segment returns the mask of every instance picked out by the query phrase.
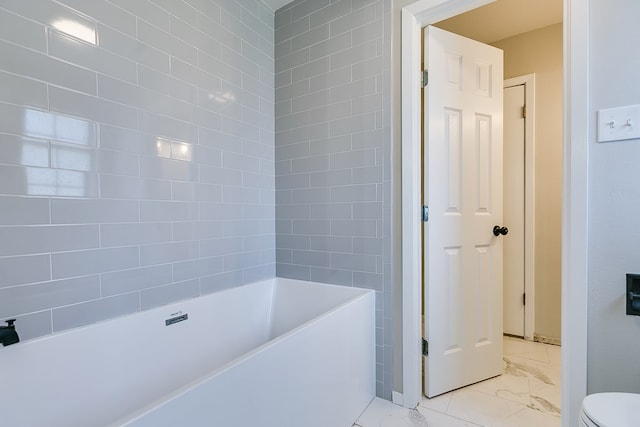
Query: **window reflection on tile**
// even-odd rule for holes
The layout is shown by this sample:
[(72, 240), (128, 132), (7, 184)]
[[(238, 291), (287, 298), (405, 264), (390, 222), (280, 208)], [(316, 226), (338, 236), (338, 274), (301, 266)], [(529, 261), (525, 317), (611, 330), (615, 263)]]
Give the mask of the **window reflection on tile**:
[[(97, 187), (95, 178), (87, 180), (87, 175), (81, 171), (89, 171), (94, 168), (93, 151), (92, 147), (96, 145), (95, 124), (90, 122), (29, 109), (25, 109), (23, 115), (23, 134), (28, 136), (70, 143), (66, 144), (55, 142), (48, 143), (23, 139), (21, 144), (20, 163), (24, 165), (33, 165), (46, 166), (43, 168), (29, 167), (24, 170), (24, 183), (27, 195), (40, 195), (78, 197), (90, 197), (96, 194)], [(41, 160), (44, 158), (51, 159), (45, 163)], [(79, 147), (71, 144), (78, 144), (85, 147)]]
[(180, 160), (190, 162), (192, 161), (193, 153), (192, 145), (188, 143), (178, 141), (160, 137), (156, 138), (156, 153), (158, 157)]
[(90, 122), (29, 109), (24, 109), (24, 126), (23, 133), (28, 136), (37, 137), (85, 145), (95, 145), (96, 137), (95, 124)]
[(172, 158), (185, 161), (192, 162), (192, 148), (190, 144), (185, 143), (173, 142), (172, 145)]
[(157, 138), (156, 144), (157, 154), (160, 157), (167, 158), (171, 158), (171, 143), (169, 140), (161, 138)]
[(44, 195), (74, 197), (89, 197), (86, 177), (84, 173), (80, 172), (39, 168), (27, 168), (26, 172), (27, 186), (27, 194), (32, 195)]
[(58, 169), (66, 169), (84, 171), (88, 171), (95, 170), (94, 163), (94, 150), (89, 148), (64, 144), (52, 143), (51, 148), (51, 167)]
[[(47, 141), (40, 141), (23, 138), (15, 137), (15, 141), (12, 141), (17, 150), (10, 150), (12, 151), (16, 151), (15, 155), (16, 159), (16, 164), (27, 166), (34, 166), (49, 167), (49, 145)], [(7, 160), (11, 161), (11, 153), (6, 151), (3, 146), (2, 149), (3, 157), (8, 158)], [(0, 138), (0, 143), (2, 139)]]

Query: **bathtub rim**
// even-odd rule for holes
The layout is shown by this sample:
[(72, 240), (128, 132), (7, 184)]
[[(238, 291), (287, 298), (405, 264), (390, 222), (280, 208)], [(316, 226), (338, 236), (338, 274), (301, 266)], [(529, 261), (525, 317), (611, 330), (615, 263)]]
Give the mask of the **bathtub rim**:
[[(287, 282), (306, 283), (323, 286), (336, 288), (376, 292), (368, 288), (353, 286), (345, 286), (319, 282), (308, 280), (293, 279), (280, 277), (273, 277), (243, 284), (232, 287), (228, 287), (201, 295), (182, 299), (146, 309), (120, 315), (58, 331), (54, 331), (48, 334), (26, 339), (20, 339), (20, 342), (15, 345), (11, 346), (0, 347), (0, 351), (13, 351), (25, 344), (35, 343), (78, 332), (93, 327), (111, 322), (145, 315), (156, 310), (169, 309), (175, 305), (188, 303), (193, 300), (210, 297), (217, 294), (230, 292), (244, 287), (253, 286), (259, 286), (264, 283), (271, 283), (272, 286), (276, 286), (280, 281)], [(346, 303), (361, 295), (355, 295), (344, 302)], [(15, 324), (19, 334), (19, 325)]]

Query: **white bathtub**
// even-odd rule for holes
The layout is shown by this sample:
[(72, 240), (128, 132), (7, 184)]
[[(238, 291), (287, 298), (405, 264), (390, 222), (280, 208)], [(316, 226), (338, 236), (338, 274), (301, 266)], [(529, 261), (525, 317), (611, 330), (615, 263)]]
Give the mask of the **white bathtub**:
[[(0, 348), (0, 425), (13, 427), (98, 426), (149, 426), (292, 427), (297, 426), (350, 427), (375, 395), (374, 291), (278, 278), (260, 282), (38, 339)], [(188, 319), (166, 326), (166, 320), (186, 315)]]

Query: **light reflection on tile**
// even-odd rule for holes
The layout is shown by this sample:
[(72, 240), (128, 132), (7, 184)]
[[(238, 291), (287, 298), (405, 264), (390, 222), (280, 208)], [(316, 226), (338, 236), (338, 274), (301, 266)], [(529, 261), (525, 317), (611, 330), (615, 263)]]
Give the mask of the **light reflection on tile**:
[(95, 25), (87, 24), (74, 19), (57, 19), (51, 22), (51, 26), (63, 33), (67, 34), (91, 44), (92, 45), (97, 45), (97, 41)]
[(412, 427), (417, 426), (442, 427), (491, 427), (495, 426), (506, 427), (561, 427), (560, 347), (505, 337), (504, 342), (504, 374), (430, 399), (423, 398), (416, 410), (410, 410), (380, 399), (375, 399), (356, 422), (353, 427)]

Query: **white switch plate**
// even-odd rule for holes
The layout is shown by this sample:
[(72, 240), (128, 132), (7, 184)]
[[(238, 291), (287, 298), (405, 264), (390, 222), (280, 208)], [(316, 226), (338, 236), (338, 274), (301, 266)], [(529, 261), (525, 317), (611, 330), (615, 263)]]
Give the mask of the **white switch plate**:
[(603, 142), (623, 140), (640, 138), (640, 105), (631, 105), (622, 107), (599, 110), (597, 116), (598, 142)]

